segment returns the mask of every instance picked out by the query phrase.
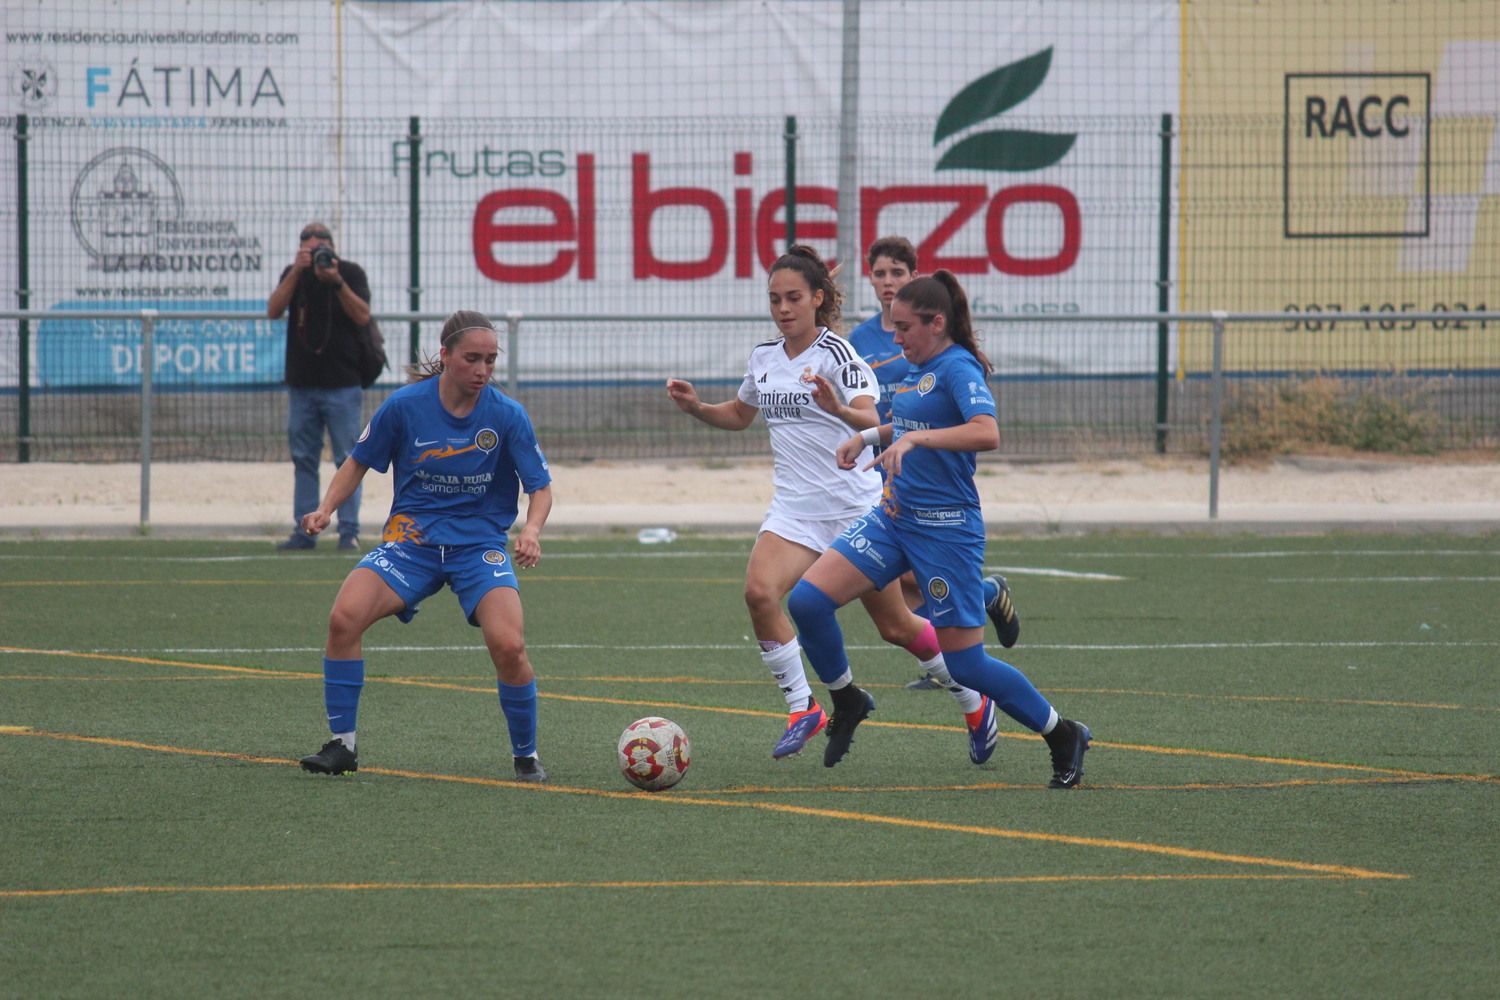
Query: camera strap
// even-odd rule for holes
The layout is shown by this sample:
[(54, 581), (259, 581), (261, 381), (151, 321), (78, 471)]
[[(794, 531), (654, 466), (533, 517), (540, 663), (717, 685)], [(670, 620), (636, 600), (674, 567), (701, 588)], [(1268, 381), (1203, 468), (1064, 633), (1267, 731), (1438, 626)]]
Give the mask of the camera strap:
[[(315, 276), (308, 275), (311, 283), (301, 296), (295, 313), (297, 321), (297, 333), (302, 346), (315, 356), (321, 356), (331, 342), (334, 322), (333, 310), (337, 293), (321, 295), (323, 286)], [(310, 300), (314, 294), (320, 294), (324, 304), (324, 335), (320, 343), (314, 346), (311, 340), (308, 319)]]

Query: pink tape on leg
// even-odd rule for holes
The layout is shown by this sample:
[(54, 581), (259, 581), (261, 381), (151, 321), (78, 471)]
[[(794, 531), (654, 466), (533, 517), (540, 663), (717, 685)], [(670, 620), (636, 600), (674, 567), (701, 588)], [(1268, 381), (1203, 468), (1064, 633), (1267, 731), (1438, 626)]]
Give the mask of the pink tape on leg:
[(904, 648), (919, 660), (924, 662), (931, 659), (940, 653), (940, 648), (934, 626), (929, 621), (924, 623), (924, 628), (917, 638), (910, 644)]

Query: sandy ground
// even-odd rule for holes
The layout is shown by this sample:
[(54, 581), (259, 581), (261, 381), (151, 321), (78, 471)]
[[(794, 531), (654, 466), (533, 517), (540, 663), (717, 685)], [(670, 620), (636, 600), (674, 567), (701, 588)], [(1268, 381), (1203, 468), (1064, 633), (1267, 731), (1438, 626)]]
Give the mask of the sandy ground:
[[(979, 479), (986, 517), (993, 530), (1022, 532), (1132, 528), (1148, 530), (1299, 530), (1362, 529), (1500, 531), (1500, 460), (1483, 456), (1454, 460), (1401, 461), (1346, 458), (1300, 458), (1224, 469), (1219, 482), (1217, 519), (1209, 519), (1210, 477), (1206, 461), (1182, 459), (1030, 464), (983, 464)], [(549, 531), (631, 531), (657, 525), (684, 531), (751, 531), (762, 519), (770, 496), (770, 464), (758, 461), (732, 464), (685, 462), (557, 464), (553, 466), (555, 505)], [(291, 464), (204, 463), (153, 465), (146, 518), (152, 534), (271, 538), (291, 529)], [(142, 518), (140, 466), (127, 464), (87, 465), (33, 463), (0, 466), (0, 536), (126, 535), (138, 531)], [(371, 474), (366, 480), (364, 519), (367, 539), (390, 507), (390, 477)]]

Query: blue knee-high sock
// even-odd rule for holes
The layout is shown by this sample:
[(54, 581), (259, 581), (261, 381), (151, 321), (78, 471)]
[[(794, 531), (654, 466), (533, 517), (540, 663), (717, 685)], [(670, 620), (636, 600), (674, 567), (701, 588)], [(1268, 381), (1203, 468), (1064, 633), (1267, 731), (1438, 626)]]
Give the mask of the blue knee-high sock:
[(1022, 672), (1010, 665), (986, 654), (981, 643), (960, 651), (945, 651), (943, 655), (950, 674), (955, 681), (991, 697), (1006, 714), (1035, 732), (1041, 732), (1050, 718), (1051, 706)]
[(501, 708), (506, 720), (514, 756), (529, 756), (536, 753), (537, 711), (536, 684), (534, 679), (523, 685), (510, 685), (496, 679)]
[(364, 659), (341, 660), (324, 657), (323, 664), (325, 704), (330, 731), (335, 734), (353, 732), (356, 728), (357, 709), (364, 678)]
[(849, 670), (842, 632), (836, 617), (837, 605), (820, 589), (804, 580), (799, 580), (787, 598), (787, 609), (797, 628), (799, 642), (818, 676), (826, 684), (837, 680)]

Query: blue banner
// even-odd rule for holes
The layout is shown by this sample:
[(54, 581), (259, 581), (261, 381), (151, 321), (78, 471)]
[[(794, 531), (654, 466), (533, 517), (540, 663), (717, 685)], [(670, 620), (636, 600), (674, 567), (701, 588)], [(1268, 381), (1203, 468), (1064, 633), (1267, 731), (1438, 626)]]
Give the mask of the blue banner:
[[(56, 310), (122, 310), (153, 308), (161, 310), (155, 325), (152, 358), (153, 381), (158, 386), (219, 386), (280, 383), (284, 374), (285, 320), (172, 319), (173, 311), (264, 311), (265, 299), (161, 302), (122, 301), (109, 303), (66, 300), (51, 307)], [(58, 387), (139, 386), (142, 372), (141, 322), (137, 320), (82, 318), (75, 320), (46, 320), (39, 323), (36, 349), (37, 385)]]

